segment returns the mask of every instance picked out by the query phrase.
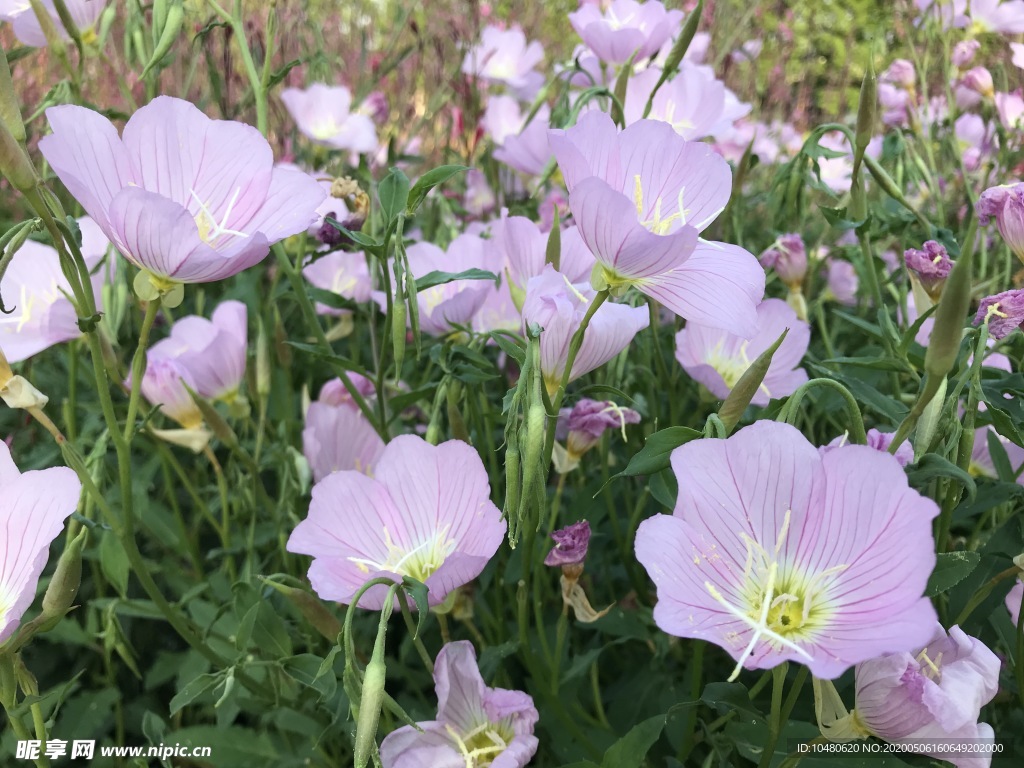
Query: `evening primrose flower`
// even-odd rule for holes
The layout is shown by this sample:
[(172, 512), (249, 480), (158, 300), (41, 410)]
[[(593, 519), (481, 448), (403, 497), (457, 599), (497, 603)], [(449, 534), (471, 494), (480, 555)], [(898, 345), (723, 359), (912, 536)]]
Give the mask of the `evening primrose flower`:
[[(351, 470), (371, 474), (385, 447), (382, 439), (357, 406), (339, 378), (333, 379), (322, 386), (318, 399), (310, 404), (305, 415), (305, 426), (302, 434), (304, 455), (309, 463), (314, 481), (318, 482), (334, 471)], [(349, 375), (360, 394), (369, 399), (375, 392), (373, 381), (354, 373)]]
[(453, 768), (524, 768), (536, 753), (539, 742), (533, 734), (539, 715), (530, 696), (524, 692), (486, 687), (478, 667), (475, 650), (468, 640), (447, 643), (436, 656), (433, 673), (438, 704), (437, 719), (399, 728), (385, 737), (380, 746), (380, 757), (383, 768), (422, 768), (426, 766)]
[(731, 193), (731, 173), (728, 163), (705, 144), (683, 140), (667, 123), (644, 119), (619, 132), (608, 115), (594, 110), (583, 115), (576, 126), (564, 131), (551, 131), (550, 142), (570, 194), (569, 203), (583, 239), (599, 263), (592, 279), (596, 286), (620, 293), (631, 285), (685, 319), (748, 336), (756, 331), (756, 306), (764, 292), (765, 273), (752, 255), (736, 245), (700, 240), (699, 234), (724, 210)]
[[(528, 218), (517, 216), (506, 216), (492, 224), (489, 246), (497, 251), (502, 259), (504, 277), (518, 296), (518, 304), (522, 305), (522, 300), (528, 281), (542, 273), (546, 264), (549, 233), (541, 231), (537, 224)], [(591, 274), (595, 261), (575, 225), (561, 229), (559, 234), (560, 252), (559, 271), (573, 284), (586, 282)]]
[[(896, 433), (888, 433), (872, 428), (866, 432), (866, 445), (880, 452), (887, 452)], [(904, 441), (897, 449), (893, 455), (900, 466), (905, 467), (914, 461), (913, 445), (908, 441)], [(834, 439), (825, 446), (819, 447), (819, 452), (824, 454), (836, 448), (840, 448), (849, 444), (848, 433)]]
[(758, 332), (749, 340), (721, 330), (690, 323), (676, 335), (676, 358), (690, 377), (703, 384), (717, 399), (725, 399), (752, 362), (772, 345), (788, 327), (789, 333), (774, 354), (768, 372), (751, 401), (753, 405), (766, 406), (770, 400), (788, 396), (808, 379), (806, 372), (798, 366), (807, 350), (810, 337), (810, 325), (798, 318), (795, 311), (783, 300), (773, 298), (764, 300), (757, 308)]
[(303, 172), (274, 166), (271, 147), (254, 127), (231, 121), (212, 120), (187, 101), (161, 96), (137, 111), (128, 122), (120, 138), (110, 120), (91, 110), (71, 105), (51, 107), (46, 112), (53, 133), (40, 141), (39, 148), (62, 182), (125, 257), (148, 274), (155, 288), (165, 294), (178, 283), (203, 283), (227, 278), (265, 259), (271, 244), (308, 228), (326, 195), (318, 183)]
[(658, 52), (670, 39), (683, 20), (683, 13), (678, 10), (666, 10), (663, 4), (657, 0), (638, 2), (634, 0), (613, 0), (605, 10), (590, 4), (581, 6), (577, 11), (568, 14), (570, 23), (589, 48), (604, 62), (615, 64), (623, 63), (636, 53), (636, 60), (648, 58)]
[(462, 64), (462, 73), (468, 76), (474, 76), (496, 84), (503, 84), (519, 91), (527, 91), (542, 77), (534, 68), (544, 59), (544, 52), (541, 43), (537, 41), (528, 42), (521, 28), (517, 25), (504, 30), (492, 25), (483, 29), (480, 42), (467, 53)]
[(294, 88), (283, 89), (280, 98), (302, 134), (315, 143), (334, 149), (348, 151), (360, 154), (371, 154), (378, 149), (378, 140), (375, 126), (370, 115), (352, 110), (352, 93), (346, 86), (332, 86), (322, 83), (313, 83), (305, 89)]
[[(0, 0), (0, 21), (11, 22), (14, 35), (22, 44), (32, 47), (46, 47), (47, 41), (37, 17), (28, 0)], [(94, 27), (107, 5), (106, 0), (65, 0), (66, 7), (83, 40), (88, 43), (96, 39)], [(52, 0), (41, 0), (41, 4), (53, 21), (54, 27), (62, 39), (66, 40), (70, 39), (57, 13)]]
[[(367, 302), (372, 296), (373, 282), (368, 266), (366, 255), (361, 251), (352, 252), (334, 251), (319, 257), (303, 268), (303, 277), (313, 286), (359, 303)], [(351, 310), (336, 308), (317, 302), (316, 309), (319, 314), (342, 316), (351, 314)]]
[[(959, 743), (994, 740), (992, 728), (987, 724), (978, 722), (981, 708), (994, 697), (998, 689), (1000, 662), (998, 657), (980, 641), (967, 635), (957, 626), (950, 627), (949, 634), (936, 622), (932, 627), (932, 636), (925, 646), (909, 651), (889, 653), (856, 665), (856, 706), (848, 722), (848, 729), (861, 737), (872, 735), (888, 742), (906, 744), (910, 751), (920, 752), (951, 762), (959, 768), (980, 768), (991, 763), (991, 754), (969, 754), (955, 751)], [(931, 750), (922, 748), (929, 742), (933, 742)]]
[(855, 306), (857, 302), (857, 294), (859, 286), (859, 280), (855, 268), (850, 262), (840, 259), (829, 258), (826, 270), (827, 296), (839, 303), (848, 306)]
[(0, 527), (4, 532), (3, 544), (4, 556), (0, 562), (0, 645), (16, 631), (22, 616), (34, 599), (38, 581), (47, 560), (50, 544), (63, 531), (64, 521), (75, 511), (82, 486), (73, 469), (58, 467), (21, 473), (15, 465), (6, 442), (0, 440), (0, 487), (4, 488), (0, 502)]
[[(17, 251), (3, 276), (2, 293), (8, 314), (0, 313), (0, 345), (10, 363), (25, 360), (54, 345), (79, 338), (82, 332), (78, 325), (78, 318), (70, 299), (71, 289), (61, 269), (57, 251), (49, 246), (28, 239)], [(93, 272), (106, 253), (109, 243), (92, 219), (82, 218), (78, 222), (82, 235), (82, 254), (89, 271)], [(105, 271), (99, 270), (93, 274), (92, 282), (97, 304), (101, 305), (101, 290)]]
[(980, 303), (974, 321), (974, 325), (987, 323), (991, 337), (996, 340), (1003, 339), (1018, 328), (1024, 326), (1024, 290), (1014, 289), (983, 298)]
[[(565, 275), (558, 272), (550, 265), (546, 265), (542, 273), (528, 282), (522, 313), (524, 330), (534, 323), (543, 329), (540, 338), (541, 367), (547, 392), (552, 395), (560, 385), (567, 363), (570, 344), (596, 294), (587, 284), (570, 284)], [(573, 381), (606, 363), (627, 347), (635, 335), (649, 325), (649, 313), (646, 308), (604, 303), (594, 314), (584, 335), (582, 344), (574, 361), (569, 381)]]
[(1011, 251), (1024, 262), (1024, 183), (1012, 182), (1008, 184), (991, 187), (983, 192), (976, 203), (976, 211), (980, 224), (985, 225), (994, 217), (1000, 233)]
[[(453, 440), (434, 446), (417, 436), (403, 435), (388, 443), (374, 467), (372, 478), (357, 470), (336, 471), (314, 485), (308, 516), (293, 531), (287, 545), (288, 551), (314, 557), (308, 573), (312, 587), (322, 599), (348, 604), (365, 582), (381, 576), (399, 580), (407, 576), (427, 584), (430, 606), (440, 605), (449, 593), (477, 577), (503, 541), (507, 528), (500, 511), (490, 500), (487, 473), (477, 452), (464, 442)], [(379, 584), (369, 589), (358, 602), (361, 608), (380, 610), (388, 589)]]
[(670, 458), (680, 488), (674, 515), (656, 515), (640, 524), (635, 543), (636, 555), (658, 587), (655, 623), (671, 635), (707, 640), (724, 648), (737, 662), (733, 677), (742, 669), (767, 669), (789, 660), (805, 664), (816, 677), (834, 679), (855, 664), (888, 653), (917, 649), (929, 640), (937, 615), (923, 592), (936, 560), (930, 522), (938, 513), (937, 505), (908, 486), (906, 475), (894, 457), (864, 446), (848, 445), (822, 455), (791, 425), (761, 420), (726, 439), (703, 439), (681, 445)]

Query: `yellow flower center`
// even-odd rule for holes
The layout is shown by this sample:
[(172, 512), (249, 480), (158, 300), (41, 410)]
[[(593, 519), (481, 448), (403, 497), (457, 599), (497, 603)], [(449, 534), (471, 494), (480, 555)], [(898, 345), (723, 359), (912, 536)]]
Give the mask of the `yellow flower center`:
[(190, 190), (190, 194), (199, 207), (199, 211), (194, 217), (201, 240), (215, 248), (218, 240), (226, 235), (246, 237), (244, 232), (233, 230), (227, 227), (230, 216), (242, 189), (237, 187), (229, 201), (219, 223), (211, 211), (194, 190)]
[(445, 726), (465, 762), (465, 768), (484, 768), (491, 765), (495, 758), (505, 751), (514, 737), (514, 733), (506, 722), (494, 723), (485, 721), (466, 734), (461, 735), (449, 725)]
[(439, 568), (456, 547), (457, 541), (447, 538), (449, 527), (445, 526), (430, 537), (410, 549), (394, 542), (388, 529), (384, 527), (384, 534), (387, 556), (383, 561), (353, 557), (347, 558), (352, 562), (364, 573), (375, 571), (388, 571), (403, 576), (407, 576), (423, 582)]
[[(736, 384), (752, 363), (747, 353), (748, 342), (744, 341), (740, 347), (738, 356), (731, 356), (723, 354), (724, 342), (720, 342), (706, 357), (706, 363), (716, 370), (722, 378), (727, 387), (732, 390)], [(771, 393), (763, 381), (759, 388), (770, 398)]]
[(660, 195), (655, 201), (654, 207), (647, 219), (643, 219), (645, 213), (644, 194), (640, 174), (635, 174), (634, 179), (634, 202), (641, 225), (653, 233), (660, 235), (667, 234), (677, 221), (682, 225), (686, 225), (687, 217), (690, 212), (684, 205), (685, 186), (680, 188), (677, 198), (677, 210), (666, 218), (662, 218), (662, 206), (663, 200)]

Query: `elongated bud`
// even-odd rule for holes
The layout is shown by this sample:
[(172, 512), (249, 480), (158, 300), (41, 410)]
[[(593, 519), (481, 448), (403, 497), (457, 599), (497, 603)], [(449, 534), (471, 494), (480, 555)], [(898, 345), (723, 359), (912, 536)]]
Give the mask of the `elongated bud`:
[(290, 587), (270, 579), (263, 578), (263, 582), (285, 597), (316, 630), (325, 638), (334, 643), (343, 629), (341, 623), (326, 607), (319, 599), (306, 590)]
[(6, 121), (0, 121), (0, 173), (18, 190), (25, 193), (36, 187), (38, 182), (35, 171), (27, 155), (7, 126)]
[(256, 390), (261, 399), (268, 397), (271, 390), (271, 383), (272, 375), (270, 361), (270, 344), (265, 325), (261, 316), (258, 320), (256, 358)]
[[(160, 29), (160, 35), (155, 45), (153, 53), (140, 76), (144, 79), (162, 60), (170, 50), (176, 41), (182, 28), (184, 19), (184, 9), (182, 4), (179, 0), (166, 9), (166, 15), (163, 25)], [(154, 9), (154, 19), (157, 14)]]
[(60, 558), (43, 599), (41, 616), (59, 621), (72, 607), (80, 585), (82, 568), (82, 550), (88, 538), (88, 528), (82, 528), (78, 535), (67, 544)]
[(936, 392), (924, 410), (918, 422), (914, 442), (915, 456), (918, 460), (923, 454), (928, 452), (929, 447), (938, 433), (947, 387), (946, 377), (938, 379), (940, 383)]
[(167, 19), (168, 9), (173, 0), (153, 0), (152, 6), (151, 27), (151, 34), (154, 47), (156, 47)]
[(392, 308), (392, 343), (396, 374), (396, 379), (400, 378), (406, 350), (407, 334), (407, 309), (404, 301), (396, 301)]
[[(521, 478), (520, 474), (521, 464), (521, 456), (519, 446), (518, 431), (514, 437), (507, 443), (505, 457), (505, 475), (506, 479), (505, 502), (503, 509), (504, 515), (511, 520), (513, 515), (518, 511), (521, 495)], [(518, 419), (518, 414), (512, 414), (510, 418)], [(513, 528), (510, 526), (510, 534)]]
[(24, 143), (26, 134), (18, 98), (14, 90), (10, 68), (4, 48), (0, 44), (0, 120), (6, 127), (17, 143)]
[(868, 67), (861, 85), (856, 126), (855, 141), (854, 168), (859, 170), (860, 163), (872, 138), (875, 123), (877, 107), (877, 81), (874, 69), (872, 56), (868, 56)]
[(202, 416), (203, 420), (217, 438), (227, 446), (233, 448), (238, 446), (237, 436), (231, 427), (212, 404), (192, 390), (188, 385), (183, 383)]
[(556, 271), (560, 271), (561, 243), (560, 220), (557, 205), (553, 205), (554, 210), (552, 227), (550, 231), (546, 246), (546, 256), (545, 261), (553, 266)]
[(387, 622), (393, 609), (395, 589), (391, 587), (382, 611), (376, 640), (370, 661), (364, 672), (359, 708), (354, 749), (354, 768), (365, 768), (376, 746), (376, 732), (385, 693), (386, 669), (384, 650)]
[(773, 345), (760, 354), (741, 376), (723, 403), (718, 414), (728, 433), (734, 428), (762, 384), (771, 364), (773, 356), (787, 336), (789, 330), (787, 327)]
[[(935, 321), (925, 357), (925, 371), (931, 378), (944, 378), (952, 368), (957, 358), (961, 344), (965, 319), (969, 312), (971, 297), (971, 285), (976, 219), (972, 218), (965, 240), (963, 251), (950, 273), (935, 311)], [(938, 389), (938, 382), (934, 382), (934, 390)]]
[(610, 115), (615, 123), (621, 127), (625, 127), (625, 120), (623, 110), (629, 80), (633, 71), (633, 64), (636, 57), (636, 51), (622, 66), (616, 79), (613, 92), (615, 97), (611, 106)]

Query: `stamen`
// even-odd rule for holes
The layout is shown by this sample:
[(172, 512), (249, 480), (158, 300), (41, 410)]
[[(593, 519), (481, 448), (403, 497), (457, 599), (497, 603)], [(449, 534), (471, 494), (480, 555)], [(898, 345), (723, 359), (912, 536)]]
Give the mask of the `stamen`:
[(634, 178), (635, 185), (634, 188), (634, 200), (636, 207), (638, 216), (643, 216), (643, 192), (640, 174), (636, 174)]
[(581, 302), (585, 303), (589, 303), (589, 300), (574, 286), (566, 275), (562, 274), (563, 279), (570, 290)]
[(615, 413), (619, 418), (622, 437), (624, 442), (628, 442), (626, 434), (626, 424), (624, 410), (614, 402), (610, 401), (606, 401), (607, 407), (600, 412), (603, 413), (611, 411)]

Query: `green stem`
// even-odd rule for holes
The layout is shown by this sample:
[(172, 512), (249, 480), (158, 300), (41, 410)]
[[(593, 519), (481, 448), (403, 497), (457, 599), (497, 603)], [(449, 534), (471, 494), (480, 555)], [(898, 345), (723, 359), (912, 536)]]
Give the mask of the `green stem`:
[(782, 711), (784, 686), (789, 663), (784, 663), (772, 669), (772, 692), (768, 739), (764, 746), (758, 768), (769, 768), (784, 724)]
[(158, 299), (148, 303), (135, 353), (132, 362), (132, 378), (128, 409), (128, 413), (123, 432), (123, 441), (130, 445), (135, 433), (135, 424), (139, 403), (142, 379), (146, 371), (148, 339), (161, 303)]

